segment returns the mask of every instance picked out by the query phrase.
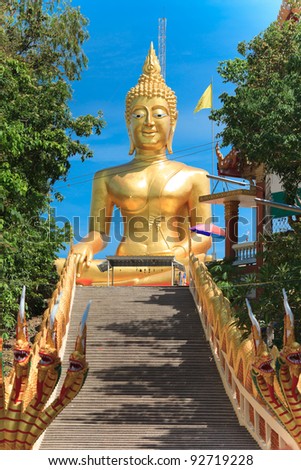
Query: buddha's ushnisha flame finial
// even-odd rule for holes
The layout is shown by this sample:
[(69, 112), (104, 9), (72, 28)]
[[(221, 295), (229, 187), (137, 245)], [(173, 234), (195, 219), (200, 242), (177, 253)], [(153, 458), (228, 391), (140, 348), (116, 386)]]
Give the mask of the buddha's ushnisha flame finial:
[(164, 81), (163, 77), (161, 75), (161, 67), (153, 46), (153, 42), (151, 42), (150, 48), (147, 56), (143, 66), (143, 73), (146, 75), (156, 75), (160, 76), (158, 78), (163, 80)]
[(126, 112), (125, 114), (127, 126), (129, 126), (131, 113), (131, 106), (132, 102), (135, 98), (142, 97), (150, 98), (159, 97), (165, 99), (168, 105), (172, 126), (176, 121), (177, 117), (176, 104), (176, 96), (173, 90), (167, 86), (163, 77), (161, 74), (161, 68), (152, 43), (151, 44), (147, 56), (142, 69), (142, 73), (136, 85), (132, 88), (129, 91), (126, 98)]

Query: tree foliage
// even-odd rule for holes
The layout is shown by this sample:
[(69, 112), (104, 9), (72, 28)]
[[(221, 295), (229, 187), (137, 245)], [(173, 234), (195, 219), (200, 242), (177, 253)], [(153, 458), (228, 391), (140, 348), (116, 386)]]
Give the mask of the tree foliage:
[(45, 300), (49, 296), (56, 278), (53, 262), (56, 254), (68, 237), (68, 226), (61, 229), (56, 226), (50, 207), (53, 185), (58, 180), (65, 179), (70, 167), (70, 158), (78, 154), (83, 161), (93, 155), (88, 146), (80, 141), (80, 137), (87, 137), (93, 133), (99, 135), (104, 125), (101, 112), (96, 116), (89, 115), (73, 117), (69, 105), (72, 95), (71, 81), (80, 79), (82, 70), (87, 66), (87, 59), (82, 48), (84, 41), (88, 40), (87, 19), (69, 1), (17, 0), (7, 0), (2, 6), (4, 13), (2, 20), (1, 33), (3, 47), (1, 83), (1, 99), (3, 106), (1, 129), (4, 163), (1, 171), (3, 216), (2, 223), (4, 262), (3, 301), (4, 311), (3, 318), (6, 328), (13, 324), (22, 285), (28, 285), (27, 296), (29, 311), (33, 314), (40, 312)]
[[(292, 20), (286, 21), (282, 24), (274, 23), (265, 31), (249, 42), (241, 42), (238, 47), (241, 57), (221, 63), (218, 70), (225, 83), (235, 84), (234, 94), (223, 93), (220, 97), (223, 107), (211, 113), (211, 119), (225, 126), (218, 136), (223, 138), (223, 145), (230, 145), (240, 150), (241, 157), (252, 162), (264, 164), (267, 172), (279, 175), (285, 191), (288, 203), (294, 203), (301, 180), (301, 24), (296, 15)], [(250, 323), (245, 303), (245, 296), (251, 297), (252, 308), (263, 329), (275, 328), (275, 343), (280, 347), (282, 343), (284, 311), (282, 289), (286, 290), (295, 319), (296, 337), (301, 337), (301, 222), (299, 217), (291, 223), (292, 230), (285, 233), (272, 234), (264, 239), (263, 265), (257, 273), (242, 276), (239, 271), (224, 263), (217, 263), (210, 266), (210, 271), (218, 284), (230, 298), (237, 314), (237, 325), (250, 334)]]
[(301, 23), (295, 20), (287, 21), (282, 25), (274, 23), (262, 33), (248, 43), (244, 42), (239, 44), (238, 51), (242, 57), (229, 60), (221, 63), (218, 70), (225, 83), (233, 83), (236, 87), (233, 95), (224, 92), (220, 97), (222, 104), (221, 109), (212, 112), (211, 119), (225, 126), (218, 136), (223, 138), (223, 145), (231, 145), (240, 150), (240, 155), (253, 162), (264, 163), (268, 172), (274, 173), (280, 176), (287, 196), (287, 202), (293, 203), (301, 180)]

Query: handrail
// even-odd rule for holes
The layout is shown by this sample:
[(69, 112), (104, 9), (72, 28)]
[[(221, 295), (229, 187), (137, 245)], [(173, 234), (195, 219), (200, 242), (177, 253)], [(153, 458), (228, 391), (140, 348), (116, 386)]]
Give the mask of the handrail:
[[(232, 315), (230, 304), (217, 287), (204, 264), (191, 254), (190, 261), (190, 290), (194, 299), (207, 339), (211, 347), (213, 355), (227, 394), (241, 425), (246, 427), (262, 449), (287, 449), (300, 450), (299, 445), (289, 433), (275, 417), (267, 407), (263, 406), (253, 388), (250, 375), (252, 354), (252, 341), (249, 339), (243, 342), (239, 338), (241, 334), (233, 324), (234, 317)], [(236, 354), (233, 354), (234, 350), (233, 344), (235, 344)], [(243, 373), (239, 368), (243, 364)], [(248, 389), (244, 384), (249, 383)], [(225, 352), (226, 346), (229, 350)], [(243, 378), (238, 376), (242, 374)]]

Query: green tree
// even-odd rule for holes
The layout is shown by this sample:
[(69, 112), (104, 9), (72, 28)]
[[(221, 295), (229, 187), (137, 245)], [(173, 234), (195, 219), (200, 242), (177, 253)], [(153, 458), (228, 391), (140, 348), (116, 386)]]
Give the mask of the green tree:
[(240, 156), (253, 162), (264, 163), (267, 171), (279, 175), (283, 184), (289, 204), (294, 202), (301, 179), (301, 23), (292, 19), (281, 25), (274, 23), (263, 32), (248, 43), (244, 42), (239, 44), (238, 51), (242, 57), (220, 63), (218, 70), (225, 83), (233, 83), (236, 87), (233, 94), (223, 93), (220, 97), (222, 104), (221, 108), (212, 112), (211, 119), (225, 126), (218, 136), (223, 138), (223, 145), (230, 145), (240, 150)]
[(53, 263), (57, 252), (68, 238), (68, 226), (62, 229), (57, 228), (50, 207), (52, 197), (62, 198), (60, 194), (53, 195), (53, 186), (56, 181), (67, 178), (71, 156), (80, 155), (82, 161), (93, 156), (90, 148), (79, 139), (95, 133), (99, 135), (104, 125), (101, 112), (96, 116), (89, 115), (73, 117), (69, 105), (72, 94), (71, 82), (80, 79), (82, 70), (87, 66), (87, 59), (82, 49), (83, 42), (88, 39), (87, 26), (88, 22), (78, 8), (73, 8), (70, 1), (16, 0), (6, 0), (2, 5), (3, 15), (1, 29), (1, 36), (3, 47), (1, 83), (1, 100), (3, 104), (3, 117), (1, 125), (1, 134), (3, 146), (3, 166), (1, 171), (3, 219), (1, 223), (3, 236), (3, 312), (2, 320), (6, 328), (13, 325), (22, 284), (28, 285), (27, 296), (28, 308), (31, 314), (40, 313), (56, 281), (56, 274)]
[[(235, 86), (233, 94), (223, 93), (220, 97), (223, 107), (211, 113), (211, 119), (224, 126), (219, 135), (223, 141), (223, 145), (230, 145), (240, 150), (240, 156), (252, 162), (264, 164), (267, 172), (279, 175), (285, 191), (288, 203), (294, 203), (301, 180), (301, 24), (296, 17), (282, 24), (274, 23), (265, 31), (247, 43), (242, 41), (237, 48), (242, 57), (220, 63), (218, 70), (225, 83), (231, 83)], [(298, 219), (291, 222), (292, 230), (286, 233), (272, 234), (264, 240), (263, 265), (257, 274), (241, 276), (231, 270), (226, 271), (222, 265), (211, 266), (211, 272), (221, 287), (228, 292), (237, 315), (238, 325), (249, 334), (250, 324), (245, 303), (245, 296), (256, 293), (256, 297), (251, 300), (253, 310), (264, 329), (271, 325), (275, 328), (275, 342), (280, 347), (282, 342), (284, 309), (283, 305), (282, 288), (286, 289), (291, 307), (294, 314), (297, 337), (301, 335), (301, 225)]]

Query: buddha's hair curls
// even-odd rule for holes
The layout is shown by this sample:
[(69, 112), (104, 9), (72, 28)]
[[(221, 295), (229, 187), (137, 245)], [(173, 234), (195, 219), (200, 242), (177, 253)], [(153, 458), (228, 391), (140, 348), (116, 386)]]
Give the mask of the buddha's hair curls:
[(131, 104), (134, 99), (138, 97), (145, 97), (149, 98), (158, 97), (165, 99), (168, 104), (171, 122), (173, 125), (177, 117), (177, 112), (176, 108), (177, 102), (176, 96), (173, 90), (167, 86), (164, 79), (161, 74), (161, 68), (153, 47), (152, 43), (143, 67), (143, 72), (138, 81), (137, 85), (131, 88), (127, 94), (126, 99), (126, 106), (125, 117), (127, 126), (129, 126), (131, 117)]

